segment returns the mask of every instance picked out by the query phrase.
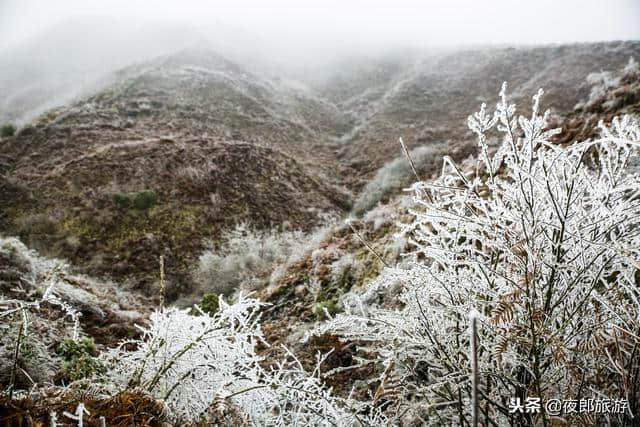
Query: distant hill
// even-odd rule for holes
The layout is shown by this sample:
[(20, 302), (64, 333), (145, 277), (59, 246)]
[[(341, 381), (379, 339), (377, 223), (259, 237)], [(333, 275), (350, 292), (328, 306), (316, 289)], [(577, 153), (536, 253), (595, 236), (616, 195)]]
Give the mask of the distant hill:
[(508, 81), (508, 90), (515, 102), (526, 105), (541, 86), (545, 91), (543, 105), (561, 115), (571, 112), (576, 104), (588, 96), (590, 86), (586, 81), (587, 75), (594, 72), (621, 69), (631, 57), (640, 58), (640, 41), (593, 43), (523, 47), (484, 47), (423, 53), (407, 52), (405, 56), (380, 58), (362, 58), (358, 61), (349, 60), (332, 67), (338, 72), (316, 86), (320, 94), (335, 102), (340, 109), (354, 114), (357, 122), (351, 133), (345, 136), (345, 142), (341, 155), (351, 167), (350, 187), (357, 190), (367, 183), (378, 169), (401, 153), (397, 140), (402, 135), (409, 148), (436, 142), (449, 142), (454, 157), (466, 157), (475, 145), (473, 137), (467, 130), (465, 118), (483, 102), (492, 105), (496, 103), (502, 82)]

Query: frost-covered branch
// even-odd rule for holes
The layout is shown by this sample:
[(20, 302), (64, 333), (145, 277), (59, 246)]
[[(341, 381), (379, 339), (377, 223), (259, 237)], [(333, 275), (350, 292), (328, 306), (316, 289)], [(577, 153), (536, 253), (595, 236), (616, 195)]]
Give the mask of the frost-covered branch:
[[(410, 405), (414, 414), (432, 425), (472, 423), (473, 374), (469, 351), (469, 313), (476, 313), (479, 405), (480, 424), (509, 424), (519, 417), (528, 422), (529, 414), (510, 414), (506, 407), (509, 398), (565, 398), (594, 393), (611, 397), (628, 396), (638, 345), (640, 305), (639, 275), (640, 247), (640, 179), (626, 168), (632, 156), (638, 156), (639, 125), (632, 117), (615, 118), (609, 127), (601, 124), (601, 138), (560, 148), (549, 141), (559, 130), (546, 128), (548, 112), (540, 113), (541, 91), (534, 96), (531, 116), (517, 116), (514, 104), (509, 104), (504, 85), (494, 114), (489, 113), (485, 105), (467, 121), (478, 137), (480, 169), (474, 174), (464, 173), (449, 158), (439, 179), (431, 183), (414, 184), (414, 222), (402, 227), (415, 249), (408, 255), (414, 260), (410, 267), (387, 268), (368, 288), (382, 291), (401, 282), (400, 310), (371, 305), (368, 293), (346, 295), (343, 304), (348, 311), (317, 330), (338, 333), (346, 340), (363, 341), (371, 360), (387, 367), (392, 360), (396, 373), (402, 378), (407, 394), (396, 402)], [(498, 135), (503, 142), (492, 156), (487, 144), (490, 135)], [(587, 162), (586, 151), (597, 150), (597, 163)], [(424, 199), (422, 188), (429, 188), (433, 201)], [(546, 425), (550, 416), (543, 412), (541, 420)]]
[[(351, 403), (336, 397), (321, 383), (319, 366), (313, 374), (307, 374), (292, 353), (288, 358), (270, 367), (265, 367), (262, 359), (256, 352), (256, 345), (264, 341), (259, 322), (258, 311), (262, 305), (259, 301), (240, 295), (235, 303), (227, 305), (221, 297), (219, 310), (213, 317), (205, 313), (194, 315), (188, 311), (171, 308), (162, 309), (152, 315), (149, 327), (142, 328), (143, 338), (134, 342), (126, 342), (105, 356), (105, 361), (109, 368), (107, 376), (115, 389), (141, 387), (165, 401), (174, 420), (190, 421), (200, 419), (202, 415), (224, 412), (221, 408), (235, 407), (243, 420), (253, 425), (275, 425), (279, 426), (298, 425), (370, 425), (384, 419), (381, 414), (373, 413), (360, 419), (354, 410), (349, 410)], [(129, 350), (133, 343), (135, 350)]]

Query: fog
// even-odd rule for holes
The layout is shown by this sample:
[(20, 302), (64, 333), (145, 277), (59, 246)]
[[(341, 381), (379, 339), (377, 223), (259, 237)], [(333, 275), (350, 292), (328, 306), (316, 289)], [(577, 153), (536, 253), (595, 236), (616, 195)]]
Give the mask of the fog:
[[(0, 112), (21, 103), (26, 91), (45, 93), (39, 89), (44, 85), (55, 94), (63, 93), (68, 97), (107, 73), (129, 64), (195, 44), (205, 44), (233, 60), (267, 69), (305, 70), (322, 67), (344, 57), (381, 54), (406, 48), (422, 49), (468, 45), (531, 44), (640, 39), (640, 2), (634, 0), (498, 1), (451, 0), (447, 1), (345, 1), (332, 0), (305, 2), (305, 8), (293, 1), (269, 1), (269, 8), (264, 7), (265, 1), (129, 0), (0, 0)], [(13, 114), (19, 118), (25, 111)]]
[[(548, 43), (640, 38), (640, 2), (635, 0), (499, 1), (455, 0), (443, 1), (354, 1), (348, 2), (333, 0), (305, 2), (309, 6), (301, 7), (294, 1), (262, 1), (132, 0), (1, 0), (0, 5), (0, 48), (6, 51), (25, 42), (34, 42), (54, 29), (103, 46), (104, 40), (96, 39), (114, 37), (114, 43), (122, 43), (120, 35), (142, 28), (182, 27), (186, 34), (174, 34), (174, 39), (191, 40), (197, 35), (224, 44), (232, 43), (238, 49), (250, 49), (279, 57), (311, 59), (350, 51), (374, 51), (401, 45), (418, 47), (440, 45), (518, 43)], [(95, 33), (86, 24), (96, 20), (100, 22)], [(259, 7), (269, 3), (269, 8)], [(161, 46), (150, 46), (155, 50)]]

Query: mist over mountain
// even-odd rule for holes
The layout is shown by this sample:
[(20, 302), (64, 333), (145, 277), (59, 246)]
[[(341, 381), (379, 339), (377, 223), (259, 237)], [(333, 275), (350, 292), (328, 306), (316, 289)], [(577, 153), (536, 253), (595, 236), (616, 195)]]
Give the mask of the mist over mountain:
[[(559, 116), (573, 111), (573, 106), (588, 95), (587, 75), (602, 68), (620, 69), (631, 57), (640, 57), (640, 43), (626, 42), (539, 47), (457, 49), (426, 52), (408, 50), (393, 55), (352, 57), (331, 64), (332, 73), (294, 77), (262, 74), (228, 59), (200, 41), (196, 47), (185, 48), (103, 74), (101, 82), (66, 106), (55, 108), (22, 127), (15, 138), (3, 141), (3, 212), (1, 223), (5, 234), (19, 235), (26, 243), (51, 255), (70, 259), (89, 273), (144, 281), (155, 269), (153, 260), (164, 254), (176, 282), (191, 283), (190, 269), (209, 238), (220, 243), (224, 232), (242, 221), (263, 229), (282, 226), (308, 230), (328, 215), (343, 215), (370, 190), (363, 188), (385, 164), (401, 154), (397, 139), (402, 136), (410, 149), (422, 146), (437, 147), (420, 173), (433, 175), (445, 154), (462, 161), (473, 153), (475, 143), (465, 124), (467, 106), (487, 101), (505, 80), (517, 100), (524, 101), (536, 87), (546, 87), (546, 102)], [(156, 199), (152, 210), (123, 209), (117, 197), (131, 197), (150, 190)], [(32, 108), (40, 108), (36, 98)]]
[[(621, 0), (620, 7), (610, 8), (597, 1), (565, 2), (561, 5), (545, 0), (536, 4), (521, 3), (517, 9), (502, 0), (484, 6), (468, 0), (448, 2), (434, 1), (428, 10), (412, 1), (401, 2), (393, 9), (383, 2), (375, 2), (366, 8), (322, 2), (293, 8), (286, 4), (270, 9), (252, 7), (251, 1), (210, 6), (199, 0), (186, 0), (179, 7), (169, 1), (158, 1), (152, 10), (139, 1), (113, 0), (109, 2), (66, 0), (55, 5), (40, 0), (8, 1), (0, 3), (0, 51), (0, 118), (22, 123), (49, 108), (63, 104), (80, 95), (88, 95), (99, 87), (110, 73), (122, 67), (200, 44), (258, 74), (267, 74), (273, 77), (293, 77), (296, 81), (315, 82), (329, 79), (337, 72), (346, 71), (345, 65), (366, 58), (376, 61), (385, 57), (415, 56), (416, 52), (434, 51), (469, 46), (504, 46), (634, 39), (640, 37), (636, 23), (640, 16), (640, 10), (635, 3)], [(553, 9), (553, 22), (545, 13)], [(545, 25), (537, 25), (545, 18)]]
[(194, 44), (199, 40), (198, 34), (188, 27), (168, 24), (161, 27), (145, 25), (138, 26), (122, 25), (116, 18), (90, 17), (72, 19), (51, 27), (20, 43), (6, 48), (0, 60), (0, 91), (3, 95), (0, 105), (0, 116), (3, 121), (14, 121), (21, 123), (32, 119), (47, 109), (62, 105), (82, 95), (89, 95), (104, 85), (115, 70), (158, 55), (170, 53)]

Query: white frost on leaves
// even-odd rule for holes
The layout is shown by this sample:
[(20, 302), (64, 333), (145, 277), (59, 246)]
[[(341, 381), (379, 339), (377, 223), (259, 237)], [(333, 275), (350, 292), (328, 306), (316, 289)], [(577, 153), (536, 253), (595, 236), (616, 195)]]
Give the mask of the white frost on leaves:
[[(103, 357), (109, 369), (107, 376), (116, 388), (141, 387), (166, 402), (175, 420), (197, 420), (199, 416), (222, 399), (240, 409), (253, 425), (359, 425), (354, 412), (346, 410), (350, 403), (336, 398), (319, 380), (319, 366), (313, 374), (307, 374), (291, 353), (287, 359), (270, 368), (261, 366), (262, 359), (256, 352), (257, 343), (264, 343), (257, 313), (262, 304), (256, 300), (240, 296), (237, 302), (229, 305), (220, 298), (220, 310), (213, 316), (204, 313), (194, 315), (185, 310), (170, 308), (155, 312), (151, 317), (149, 326), (141, 329), (143, 333), (142, 339), (133, 342), (136, 350), (128, 350), (132, 342), (126, 342)], [(362, 418), (364, 425), (383, 420), (380, 414)]]
[(61, 298), (56, 290), (56, 286), (63, 286), (67, 289), (75, 289), (63, 281), (60, 276), (68, 272), (69, 266), (58, 259), (50, 259), (40, 256), (34, 251), (29, 249), (16, 238), (0, 238), (0, 252), (11, 258), (18, 267), (24, 269), (28, 276), (22, 278), (28, 281), (29, 285), (35, 288), (40, 287), (40, 283), (44, 283), (45, 288), (41, 298), (29, 300), (0, 298), (0, 318), (7, 318), (15, 313), (20, 313), (22, 317), (23, 331), (26, 335), (28, 326), (28, 314), (30, 310), (39, 310), (41, 302), (46, 302), (59, 307), (74, 323), (72, 336), (75, 341), (78, 337), (79, 331), (79, 318), (82, 314), (69, 303)]
[[(363, 293), (349, 292), (341, 301), (346, 311), (315, 331), (318, 335), (330, 331), (362, 344), (358, 347), (383, 368), (392, 360), (405, 397), (395, 401), (428, 425), (458, 425), (462, 416), (470, 421), (469, 315), (474, 312), (478, 322), (478, 354), (483, 402), (491, 419), (500, 425), (509, 423), (508, 415), (500, 407), (501, 400), (523, 390), (544, 400), (578, 395), (585, 373), (600, 375), (611, 380), (587, 384), (593, 394), (608, 396), (625, 396), (623, 380), (640, 328), (640, 290), (637, 279), (640, 257), (640, 178), (626, 167), (640, 145), (640, 127), (629, 117), (614, 119), (610, 126), (601, 125), (601, 138), (561, 148), (549, 139), (559, 131), (546, 129), (547, 113), (539, 113), (542, 90), (533, 99), (533, 111), (530, 117), (516, 115), (515, 106), (508, 102), (504, 85), (495, 113), (489, 113), (485, 105), (467, 121), (479, 138), (478, 175), (463, 174), (450, 159), (446, 159), (441, 177), (433, 182), (419, 182), (414, 185), (414, 222), (407, 225), (400, 224), (414, 249), (409, 255), (411, 265), (388, 268)], [(387, 290), (397, 288), (401, 282), (400, 304), (380, 304)], [(486, 141), (500, 134), (502, 143), (492, 155)], [(616, 345), (620, 352), (607, 353), (607, 345)], [(415, 402), (426, 402), (438, 411), (428, 410)], [(433, 196), (433, 203), (424, 196), (427, 191)]]
[(209, 249), (203, 252), (199, 259), (196, 277), (200, 283), (203, 291), (215, 293), (229, 294), (236, 290), (254, 290), (263, 286), (268, 283), (269, 277), (276, 267), (281, 265), (293, 254), (299, 251), (304, 239), (301, 231), (267, 232), (260, 232), (252, 230), (245, 224), (240, 224), (224, 236), (225, 243), (219, 250)]

